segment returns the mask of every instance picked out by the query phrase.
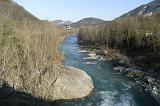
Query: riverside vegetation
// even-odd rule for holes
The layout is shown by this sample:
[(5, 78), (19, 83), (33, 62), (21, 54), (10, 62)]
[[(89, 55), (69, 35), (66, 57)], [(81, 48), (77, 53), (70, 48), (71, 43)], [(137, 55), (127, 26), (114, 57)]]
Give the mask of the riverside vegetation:
[[(35, 94), (40, 91), (42, 91), (38, 87), (38, 81), (40, 81), (40, 77), (38, 73), (36, 72), (43, 73), (40, 71), (53, 67), (53, 64), (57, 63), (57, 64), (62, 62), (63, 56), (57, 49), (58, 45), (64, 36), (65, 34), (63, 30), (63, 29), (58, 28), (46, 21), (35, 23), (27, 21), (21, 22), (16, 22), (8, 17), (3, 15), (0, 15), (0, 46), (0, 65), (1, 69), (0, 74), (0, 80), (3, 81), (7, 81), (8, 84), (18, 90), (24, 91), (28, 89), (30, 93)], [(44, 94), (40, 94), (40, 95), (44, 95), (45, 93)]]
[(80, 44), (83, 45), (95, 48), (95, 47), (99, 47), (99, 49), (105, 49), (109, 48), (108, 50), (110, 54), (119, 53), (126, 55), (132, 59), (136, 65), (146, 68), (153, 69), (157, 72), (160, 68), (160, 19), (159, 21), (160, 15), (153, 15), (155, 16), (145, 17), (146, 16), (140, 17), (136, 17), (120, 18), (115, 20), (111, 22), (109, 22), (103, 25), (92, 26), (84, 27), (80, 28), (79, 33), (78, 39)]
[[(6, 106), (33, 105), (33, 106), (48, 105), (46, 101), (52, 101), (62, 99), (71, 99), (80, 98), (88, 95), (92, 91), (93, 87), (93, 83), (90, 77), (86, 73), (81, 70), (75, 68), (63, 66), (63, 54), (58, 49), (58, 47), (61, 42), (70, 31), (66, 31), (64, 28), (56, 26), (52, 22), (40, 20), (28, 12), (22, 7), (17, 4), (11, 0), (0, 0), (0, 5), (1, 9), (0, 14), (0, 106)], [(71, 78), (74, 81), (70, 82)]]

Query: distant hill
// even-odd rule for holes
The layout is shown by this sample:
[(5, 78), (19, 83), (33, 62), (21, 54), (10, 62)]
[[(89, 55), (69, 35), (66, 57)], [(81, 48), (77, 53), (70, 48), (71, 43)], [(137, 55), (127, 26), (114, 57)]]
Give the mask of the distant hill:
[(30, 13), (21, 6), (17, 4), (18, 3), (11, 1), (13, 0), (0, 0), (0, 13), (1, 15), (5, 15), (14, 20), (23, 21), (23, 20), (27, 20), (38, 21), (39, 19)]
[(96, 25), (103, 24), (105, 21), (101, 19), (91, 17), (89, 18), (85, 18), (79, 21), (72, 24), (70, 25), (73, 27), (87, 26), (90, 25)]
[(52, 22), (58, 25), (70, 25), (74, 22), (69, 21), (57, 20), (56, 20)]
[(139, 7), (121, 16), (121, 17), (136, 16), (150, 16), (154, 14), (160, 14), (160, 0), (155, 0), (147, 4), (142, 5)]

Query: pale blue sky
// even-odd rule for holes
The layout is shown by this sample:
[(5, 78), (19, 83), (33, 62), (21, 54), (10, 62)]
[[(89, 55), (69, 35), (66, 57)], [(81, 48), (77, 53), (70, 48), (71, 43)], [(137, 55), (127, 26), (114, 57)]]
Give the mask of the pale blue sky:
[(143, 4), (145, 4), (153, 0), (13, 0), (15, 1), (19, 4), (23, 6), (23, 7), (34, 15), (41, 19), (54, 20), (60, 19), (62, 20), (66, 20), (77, 21), (83, 18), (88, 17), (93, 17), (100, 18), (106, 20), (111, 20), (133, 9)]

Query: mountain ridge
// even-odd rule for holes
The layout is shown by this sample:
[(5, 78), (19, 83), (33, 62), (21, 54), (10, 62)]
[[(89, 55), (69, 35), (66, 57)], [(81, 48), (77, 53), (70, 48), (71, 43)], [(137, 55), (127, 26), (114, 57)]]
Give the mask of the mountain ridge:
[(101, 19), (92, 17), (87, 17), (89, 18), (84, 18), (70, 25), (73, 27), (78, 27), (82, 26), (95, 25), (104, 24), (105, 21)]
[(3, 15), (7, 16), (12, 19), (18, 21), (30, 20), (35, 21), (39, 21), (39, 17), (38, 19), (37, 17), (33, 15), (25, 9), (23, 9), (25, 8), (15, 2), (11, 0), (0, 0), (0, 13)]
[(132, 10), (127, 13), (126, 13), (119, 17), (121, 18), (128, 17), (143, 16), (151, 16), (155, 14), (160, 14), (160, 0), (155, 0), (148, 3), (149, 4), (144, 4)]

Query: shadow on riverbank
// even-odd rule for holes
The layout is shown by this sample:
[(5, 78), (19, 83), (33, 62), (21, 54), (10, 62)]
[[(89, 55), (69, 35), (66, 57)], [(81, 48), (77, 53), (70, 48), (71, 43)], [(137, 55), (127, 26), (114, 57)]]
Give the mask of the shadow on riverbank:
[(0, 106), (55, 106), (55, 103), (53, 101), (49, 101), (41, 99), (42, 98), (37, 98), (33, 96), (30, 94), (23, 92), (18, 91), (11, 87), (6, 83), (2, 84), (2, 85), (0, 89)]

